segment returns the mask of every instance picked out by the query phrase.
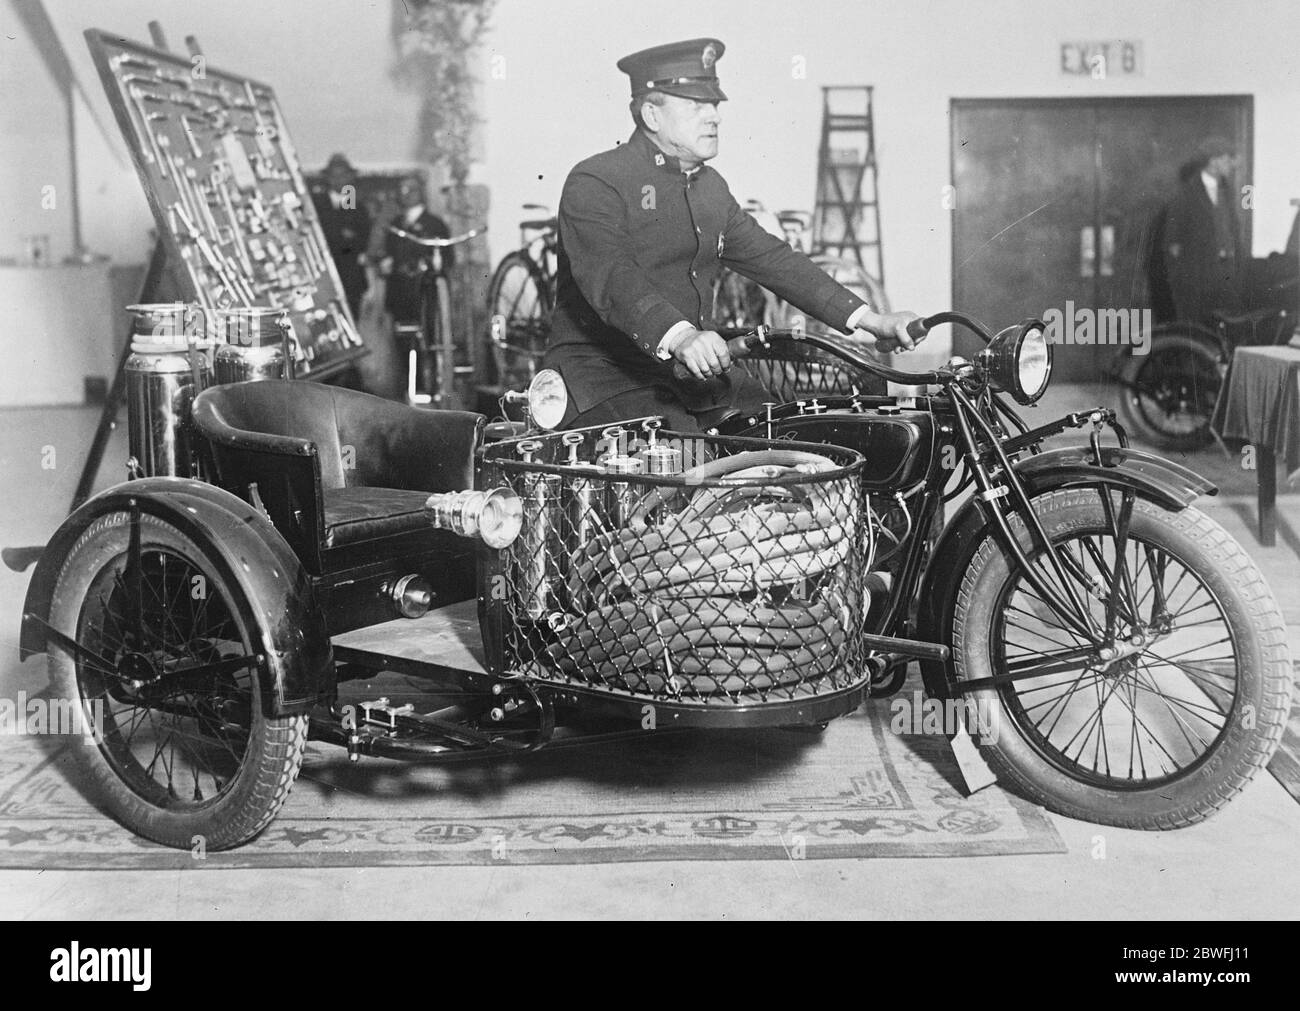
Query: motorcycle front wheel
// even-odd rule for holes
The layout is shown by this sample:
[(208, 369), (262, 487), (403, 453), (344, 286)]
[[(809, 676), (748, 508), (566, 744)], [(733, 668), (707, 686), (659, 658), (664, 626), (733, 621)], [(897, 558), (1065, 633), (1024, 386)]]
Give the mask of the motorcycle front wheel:
[[(1172, 829), (1202, 821), (1227, 803), (1268, 762), (1281, 737), (1290, 707), (1292, 674), (1283, 617), (1258, 567), (1221, 526), (1193, 507), (1175, 513), (1140, 497), (1134, 501), (1127, 541), (1119, 553), (1100, 498), (1108, 493), (1119, 510), (1119, 492), (1093, 488), (1052, 492), (1033, 500), (1046, 533), (1058, 550), (1073, 593), (1104, 629), (1109, 605), (1119, 614), (1116, 654), (1107, 660), (1045, 601), (993, 537), (981, 543), (962, 579), (953, 625), (953, 663), (958, 682), (1016, 673), (1028, 676), (967, 694), (967, 725), (1002, 783), (1059, 814), (1098, 823), (1141, 829)], [(1030, 551), (1026, 526), (1019, 518), (1012, 524), (1033, 565), (1054, 590), (1066, 590), (1041, 551)]]

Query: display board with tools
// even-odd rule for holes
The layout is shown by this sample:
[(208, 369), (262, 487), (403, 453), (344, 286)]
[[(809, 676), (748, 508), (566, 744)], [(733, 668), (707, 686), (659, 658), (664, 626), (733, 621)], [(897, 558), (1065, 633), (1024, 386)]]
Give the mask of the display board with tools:
[(257, 306), (283, 310), (290, 324), (293, 374), (325, 379), (366, 353), (327, 247), (273, 88), (211, 67), (200, 56), (192, 59), (95, 30), (85, 32), (92, 55), (149, 201), (166, 254), (181, 285), (180, 297), (202, 306), (207, 332), (219, 341), (218, 310)]

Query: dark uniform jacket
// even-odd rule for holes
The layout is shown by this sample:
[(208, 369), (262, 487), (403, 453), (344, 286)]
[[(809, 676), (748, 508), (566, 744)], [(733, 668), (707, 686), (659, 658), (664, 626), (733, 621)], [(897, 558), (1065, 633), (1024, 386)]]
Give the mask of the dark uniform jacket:
[(335, 207), (328, 186), (317, 185), (312, 187), (310, 192), (328, 249), (334, 261), (345, 296), (354, 315), (358, 312), (361, 297), (368, 287), (366, 273), (360, 259), (367, 249), (371, 232), (371, 219), (366, 210), (359, 205)]
[(1166, 210), (1161, 243), (1169, 290), (1176, 318), (1211, 325), (1214, 310), (1237, 311), (1240, 307), (1243, 267), (1236, 215), (1230, 192), (1221, 185), (1218, 206), (1211, 202), (1199, 171), (1185, 182)]
[(661, 362), (655, 355), (659, 341), (681, 319), (703, 329), (711, 328), (712, 286), (722, 265), (753, 279), (825, 324), (842, 330), (862, 300), (760, 226), (740, 208), (720, 174), (706, 164), (687, 177), (677, 159), (660, 151), (639, 129), (626, 144), (582, 161), (568, 175), (559, 206), (558, 291), (544, 364), (560, 370), (579, 411), (586, 411), (615, 395), (653, 386), (669, 387), (692, 411), (722, 403), (725, 384), (675, 380), (671, 362)]

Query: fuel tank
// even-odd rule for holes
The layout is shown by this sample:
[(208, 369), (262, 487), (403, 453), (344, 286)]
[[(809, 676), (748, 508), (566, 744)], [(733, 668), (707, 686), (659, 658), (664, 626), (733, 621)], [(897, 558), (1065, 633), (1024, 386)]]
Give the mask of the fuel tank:
[[(772, 411), (772, 437), (853, 448), (864, 455), (863, 488), (870, 493), (889, 492), (913, 485), (925, 477), (935, 446), (935, 417), (930, 411), (899, 407), (889, 402), (874, 403), (831, 397), (818, 400), (780, 405)], [(766, 437), (766, 421), (733, 434)]]

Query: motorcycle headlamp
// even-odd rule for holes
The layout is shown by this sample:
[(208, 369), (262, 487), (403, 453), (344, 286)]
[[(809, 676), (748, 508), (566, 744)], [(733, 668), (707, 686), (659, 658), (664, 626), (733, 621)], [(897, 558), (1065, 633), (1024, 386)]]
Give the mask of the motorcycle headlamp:
[(543, 369), (536, 374), (530, 384), (526, 394), (528, 411), (534, 425), (544, 430), (554, 430), (562, 421), (567, 408), (567, 389), (560, 374), (552, 369)]
[(1017, 326), (1009, 327), (999, 332), (978, 356), (993, 388), (1010, 393), (1017, 402), (1023, 405), (1033, 404), (1041, 397), (1047, 388), (1052, 368), (1053, 355), (1052, 347), (1045, 334), (1045, 323), (1036, 319), (1027, 319)]

